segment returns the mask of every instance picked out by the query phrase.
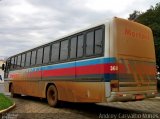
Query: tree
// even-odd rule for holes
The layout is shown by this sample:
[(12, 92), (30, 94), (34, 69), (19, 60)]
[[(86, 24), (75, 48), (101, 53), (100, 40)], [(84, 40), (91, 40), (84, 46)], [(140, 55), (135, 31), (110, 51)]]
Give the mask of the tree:
[(151, 28), (153, 32), (154, 41), (156, 52), (155, 50), (156, 54), (157, 63), (159, 66), (160, 68), (160, 3), (158, 3), (154, 6), (156, 7), (151, 6), (150, 9), (149, 8), (146, 12), (142, 13), (138, 12), (140, 11), (135, 11), (131, 14), (130, 14), (128, 19), (130, 19), (145, 25)]
[(136, 10), (131, 14), (129, 14), (129, 18), (127, 19), (132, 20), (136, 20), (140, 14), (140, 11), (136, 11)]

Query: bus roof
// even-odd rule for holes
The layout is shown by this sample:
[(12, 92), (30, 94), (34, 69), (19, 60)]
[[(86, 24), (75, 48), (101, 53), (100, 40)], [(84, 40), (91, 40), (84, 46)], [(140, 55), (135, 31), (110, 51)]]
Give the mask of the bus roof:
[[(18, 53), (9, 57), (8, 59), (14, 56), (27, 52), (37, 48), (40, 47), (44, 46), (57, 41), (61, 40), (65, 38), (73, 35), (84, 31), (88, 29), (90, 29), (101, 25), (110, 24), (110, 22), (111, 22), (115, 19), (119, 19), (128, 21), (126, 19), (115, 17), (111, 17), (113, 18), (108, 18), (102, 21), (94, 23), (95, 24), (88, 25), (88, 26), (83, 28), (70, 33), (62, 36), (60, 37), (55, 38), (55, 40), (54, 41), (50, 41), (46, 43), (42, 44), (44, 45), (39, 45), (35, 47), (29, 49)], [(147, 27), (145, 25), (142, 26)], [(132, 22), (134, 22), (133, 20)], [(138, 22), (137, 24), (139, 24)]]

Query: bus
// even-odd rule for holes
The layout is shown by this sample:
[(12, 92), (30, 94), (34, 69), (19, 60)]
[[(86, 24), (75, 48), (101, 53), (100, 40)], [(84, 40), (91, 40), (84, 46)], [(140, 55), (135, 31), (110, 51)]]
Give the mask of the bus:
[(102, 23), (95, 24), (86, 28), (65, 36), (54, 41), (37, 47), (10, 57), (6, 61), (5, 65), (3, 65), (5, 81), (5, 87), (6, 91), (11, 92), (12, 97), (19, 95), (26, 95), (43, 98), (47, 99), (49, 105), (55, 107), (62, 101), (72, 102), (103, 103), (101, 102), (131, 101), (142, 100), (147, 98), (151, 98), (155, 97), (157, 93), (156, 68), (155, 52), (152, 32), (150, 28), (138, 23), (120, 18), (115, 17)]

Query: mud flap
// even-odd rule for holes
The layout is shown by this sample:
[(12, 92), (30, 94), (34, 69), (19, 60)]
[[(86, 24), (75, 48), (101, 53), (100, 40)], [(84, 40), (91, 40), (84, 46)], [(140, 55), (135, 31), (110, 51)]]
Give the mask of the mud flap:
[(110, 82), (105, 82), (105, 97), (110, 97), (111, 93), (111, 91)]

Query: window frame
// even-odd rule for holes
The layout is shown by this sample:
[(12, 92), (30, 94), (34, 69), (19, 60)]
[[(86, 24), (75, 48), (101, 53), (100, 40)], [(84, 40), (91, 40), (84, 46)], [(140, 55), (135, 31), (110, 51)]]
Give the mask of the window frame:
[[(35, 63), (36, 61), (35, 65), (38, 66), (43, 64), (43, 60), (44, 52), (44, 46), (40, 46), (42, 47), (39, 47), (35, 50), (37, 50), (36, 53), (36, 60)], [(38, 50), (42, 48), (43, 49), (42, 54), (42, 60), (40, 64), (37, 64), (38, 54)]]
[[(50, 43), (48, 44), (43, 46), (43, 55), (42, 64), (49, 64), (51, 61), (51, 49), (52, 51), (51, 47), (52, 49), (52, 44)], [(46, 63), (44, 63), (44, 59), (45, 47), (48, 47), (49, 45), (49, 61)]]
[[(85, 32), (80, 32), (82, 33), (78, 33), (77, 36), (77, 47), (76, 50), (77, 48), (76, 56), (77, 54), (76, 59), (83, 59), (83, 58), (85, 55)], [(78, 36), (80, 36), (83, 35), (83, 44), (82, 49), (83, 47), (83, 53), (81, 57), (78, 57)]]
[[(93, 58), (104, 56), (105, 36), (105, 26), (104, 24), (91, 28), (78, 32), (69, 36), (65, 37), (61, 39), (56, 40), (49, 43), (29, 50), (13, 56), (9, 59), (14, 58), (14, 65), (15, 63), (15, 60), (18, 55), (21, 55), (21, 61), (22, 59), (22, 55), (25, 54), (25, 56), (24, 67), (21, 67), (21, 69), (22, 69), (38, 66), (42, 66), (52, 64), (62, 63), (64, 62), (75, 61), (88, 59)], [(90, 32), (88, 31), (94, 31), (94, 55), (92, 55), (86, 56), (86, 33)], [(100, 54), (95, 54), (95, 31), (101, 29), (102, 29), (102, 53)], [(31, 65), (31, 61), (32, 51), (37, 50), (38, 53), (38, 49), (41, 49), (39, 48), (43, 48), (42, 61), (42, 63), (41, 64), (37, 64), (37, 52), (36, 55), (36, 60), (35, 65)], [(68, 58), (65, 60), (60, 60), (61, 46), (61, 41), (63, 41), (64, 40), (68, 40)], [(52, 61), (52, 45), (58, 43), (59, 43), (59, 53), (58, 60), (56, 61)], [(82, 57), (78, 57), (78, 37), (79, 35), (83, 35), (84, 39), (83, 44), (83, 55)], [(71, 58), (70, 56), (71, 48), (71, 38), (73, 38), (76, 37), (76, 56), (75, 58)], [(48, 63), (43, 63), (44, 55), (44, 49), (46, 46), (50, 46), (49, 61)], [(30, 52), (31, 53), (30, 56), (30, 65), (28, 66), (26, 66), (27, 54), (28, 53)], [(15, 70), (16, 68), (17, 63), (16, 61), (16, 65), (15, 65), (11, 68), (11, 70)]]
[[(59, 39), (58, 41), (52, 42), (51, 45), (50, 60), (50, 61), (52, 64), (55, 63), (59, 63), (60, 61), (60, 53), (61, 45), (61, 41)], [(53, 44), (57, 44), (55, 43), (59, 43), (59, 47), (58, 60), (54, 61), (52, 59), (52, 50)]]
[[(95, 28), (94, 31), (94, 48), (95, 46), (94, 51), (95, 55), (101, 55), (102, 54), (103, 56), (104, 54), (104, 52), (105, 48), (104, 50), (105, 46), (105, 26), (103, 24), (103, 26)], [(96, 49), (95, 44), (95, 34), (96, 36), (95, 31), (97, 30), (103, 29), (102, 30), (102, 50), (101, 54), (100, 54), (96, 54), (95, 50), (96, 52), (95, 47)]]
[[(21, 64), (22, 56), (20, 53), (18, 56), (17, 54), (17, 64), (16, 68), (19, 69), (21, 68)], [(18, 61), (20, 55), (20, 62), (19, 63), (20, 65), (18, 67)]]
[[(31, 51), (32, 50), (28, 51), (24, 54), (26, 54), (25, 61), (25, 66), (24, 67), (28, 68), (26, 67), (31, 67), (31, 59), (32, 51)], [(30, 52), (30, 62), (28, 66), (26, 66), (27, 57), (27, 53), (29, 53)]]
[[(85, 50), (85, 54), (84, 52), (85, 57), (90, 57), (95, 55), (95, 29), (89, 29), (91, 30), (87, 30), (85, 33), (85, 44), (84, 42), (85, 46), (84, 44)], [(89, 54), (88, 56), (87, 51), (87, 34), (91, 32), (93, 32), (93, 47), (92, 51), (93, 49), (93, 54)]]
[[(79, 34), (84, 34), (84, 53), (83, 57), (79, 57), (79, 59), (77, 56), (76, 61), (86, 59), (94, 58), (104, 56), (104, 52), (105, 48), (104, 45), (105, 47), (105, 25), (103, 24), (98, 26), (97, 26), (86, 30), (76, 34), (74, 35), (77, 35), (77, 38)], [(89, 56), (86, 56), (86, 34), (88, 31), (92, 31), (93, 29), (94, 33), (94, 45), (95, 43), (95, 31), (99, 29), (102, 29), (102, 53), (100, 54), (95, 54), (95, 45), (94, 48), (94, 54)], [(78, 37), (77, 39), (77, 52), (78, 50)]]
[[(86, 38), (85, 40), (85, 59), (97, 57), (104, 56), (104, 50), (105, 46), (104, 48), (105, 44), (105, 27), (106, 26), (102, 25), (100, 26), (99, 26), (86, 30), (85, 35), (85, 39), (86, 37), (86, 35), (88, 32), (93, 31), (94, 33), (94, 44), (93, 48), (94, 52), (93, 50), (93, 55), (91, 55), (87, 56), (86, 53)], [(96, 30), (100, 30), (98, 29), (102, 29), (102, 50), (101, 54), (95, 54), (95, 32)]]
[[(13, 70), (14, 68), (15, 61), (15, 57), (14, 56), (9, 59), (11, 59), (11, 68), (9, 69)], [(12, 63), (12, 59), (13, 57), (13, 65)]]
[[(69, 59), (69, 55), (70, 45), (70, 39), (69, 38), (65, 38), (60, 41), (59, 56), (59, 61), (66, 61)], [(68, 49), (67, 54), (68, 52), (68, 54), (66, 59), (63, 59), (61, 60), (61, 52), (62, 42), (65, 42), (63, 41), (68, 41), (68, 47), (67, 45)]]
[[(32, 66), (36, 65), (37, 55), (37, 49), (33, 49), (31, 52), (31, 55), (30, 66)], [(33, 65), (32, 63), (32, 55), (34, 51), (35, 53), (35, 60)]]
[[(21, 68), (24, 68), (25, 67), (26, 59), (26, 53), (22, 53), (21, 56)], [(22, 62), (23, 54), (25, 56), (24, 59), (24, 65), (22, 67)]]
[[(77, 59), (77, 50), (78, 40), (78, 36), (76, 35), (71, 36), (69, 38), (69, 43), (70, 41), (69, 46), (69, 58), (70, 60), (74, 60)], [(76, 52), (75, 50), (76, 54), (75, 52), (76, 56), (73, 58), (71, 58), (71, 43), (72, 39), (71, 41), (72, 38), (76, 38)]]
[(17, 55), (15, 56), (14, 57), (14, 68), (12, 69), (17, 69), (17, 63), (18, 55)]

